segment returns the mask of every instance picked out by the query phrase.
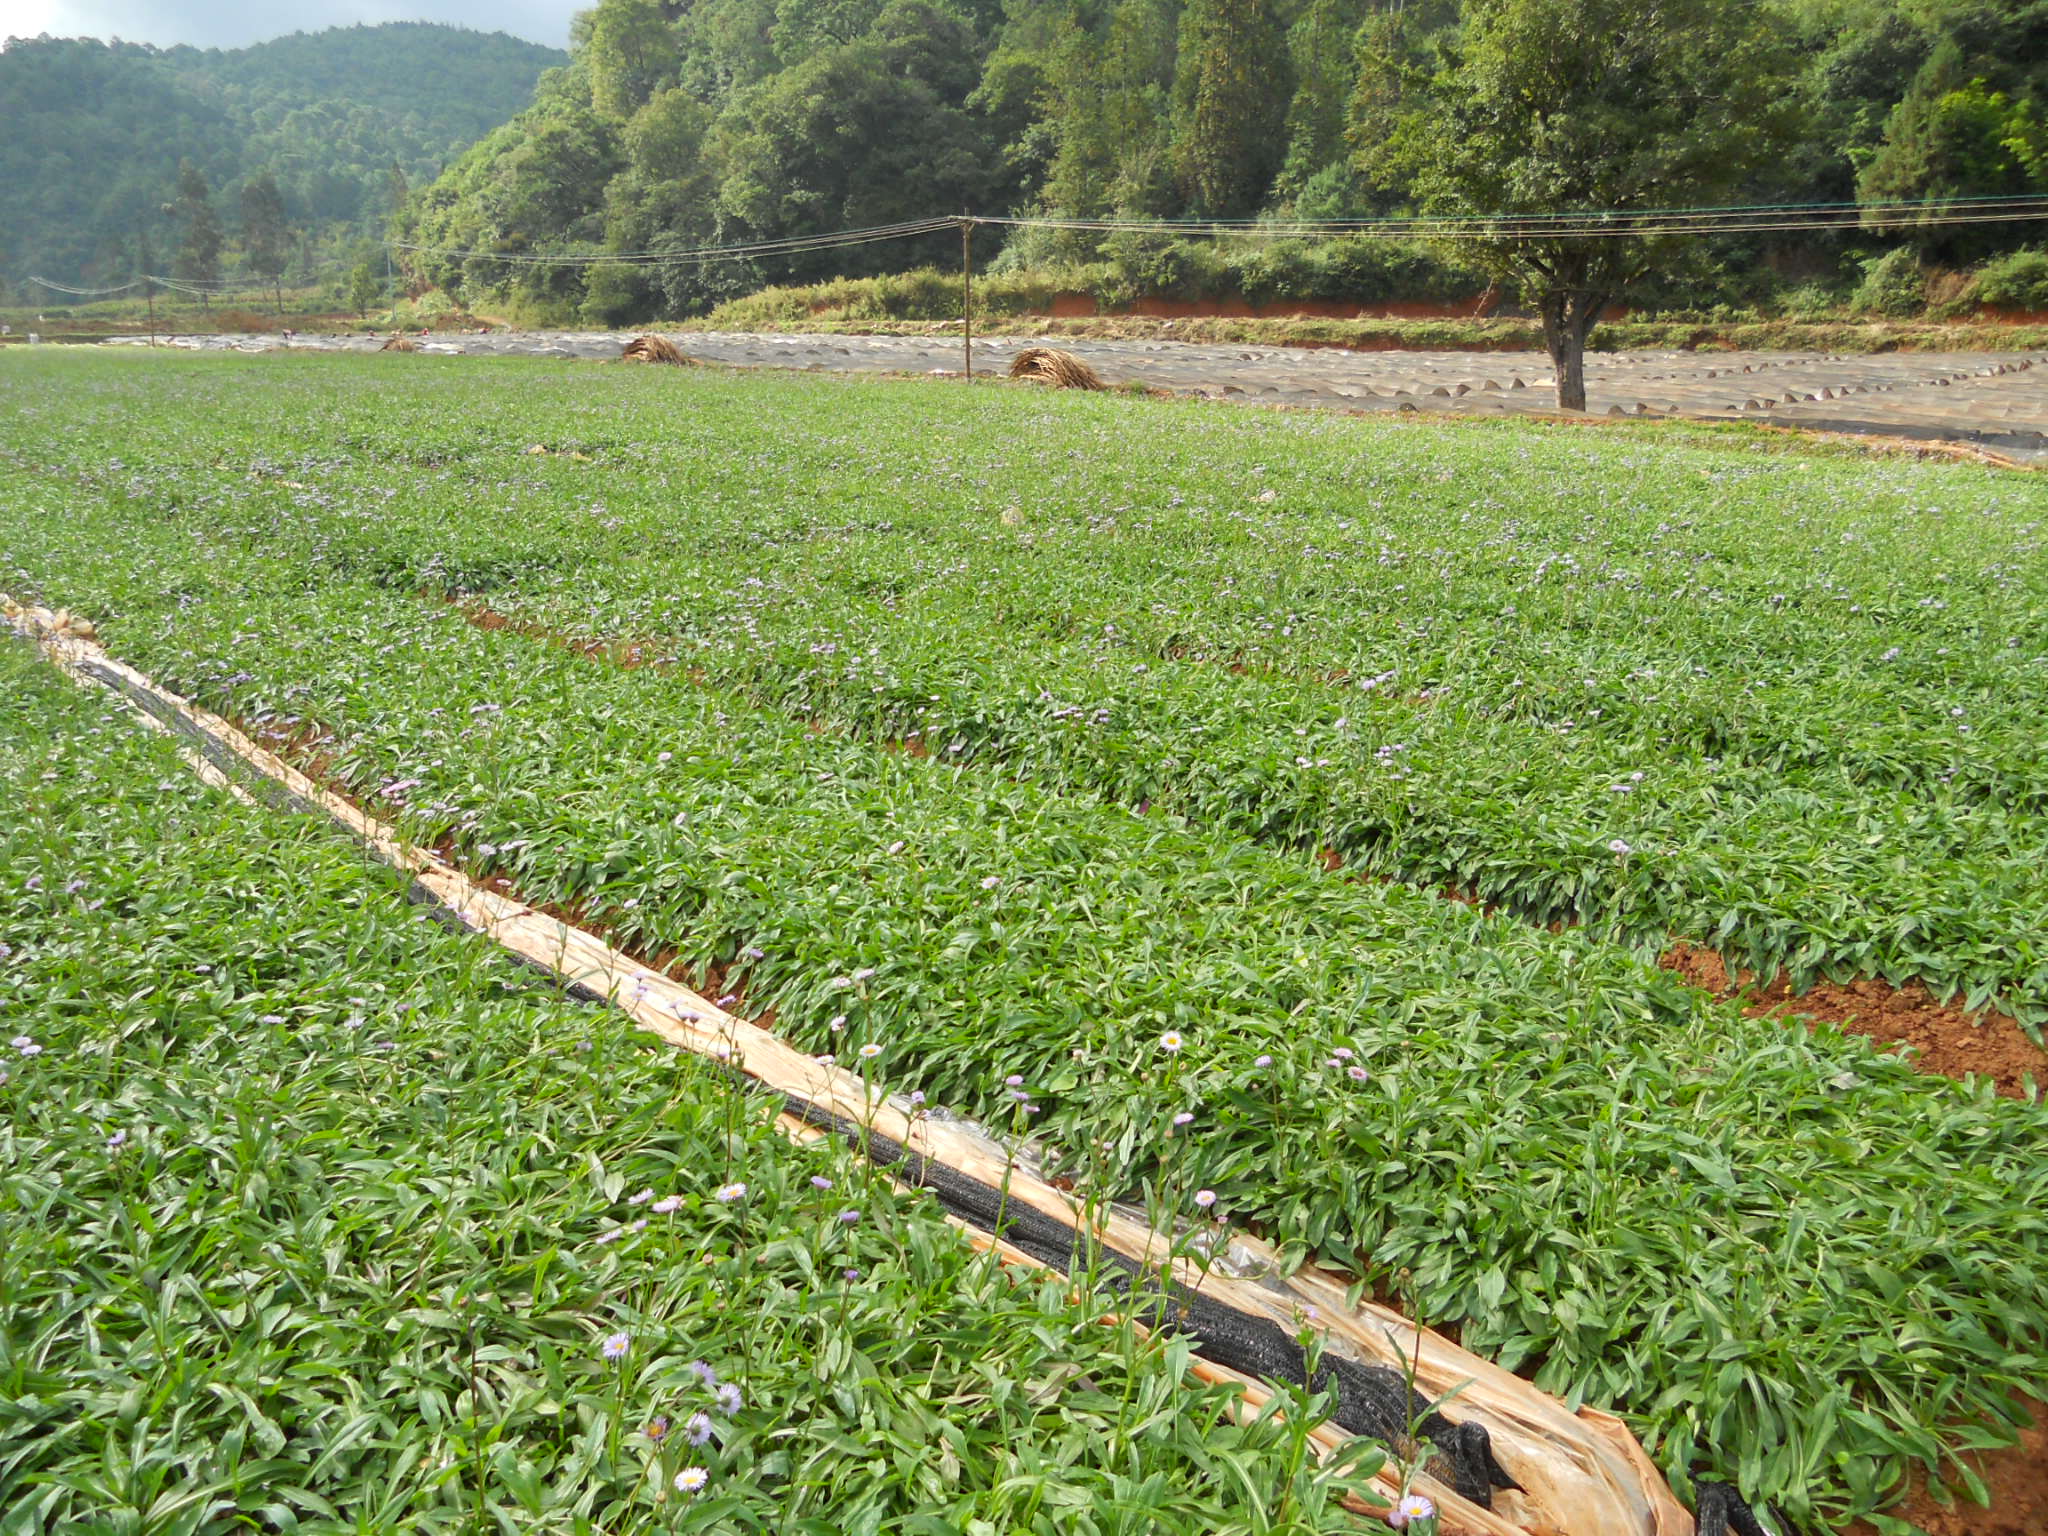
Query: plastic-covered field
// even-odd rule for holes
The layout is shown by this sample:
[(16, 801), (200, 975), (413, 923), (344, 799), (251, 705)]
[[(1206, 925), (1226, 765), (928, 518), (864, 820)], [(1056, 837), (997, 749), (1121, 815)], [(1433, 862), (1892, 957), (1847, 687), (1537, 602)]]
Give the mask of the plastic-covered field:
[[(2020, 476), (1732, 446), (1691, 436), (1380, 425), (916, 385), (477, 365), (434, 374), (400, 359), (36, 360), (6, 404), (0, 568), (46, 600), (102, 616), (111, 649), (288, 744), (454, 852), (741, 999), (817, 1052), (872, 1052), (890, 1083), (987, 1115), (1024, 1076), (1050, 1160), (1081, 1184), (1173, 1205), (1209, 1188), (1226, 1214), (1355, 1272), (1554, 1392), (1621, 1410), (1674, 1480), (1726, 1476), (1808, 1526), (1874, 1508), (1969, 1424), (2008, 1437), (2009, 1393), (2041, 1377), (2042, 1109), (1924, 1076), (1857, 1039), (1718, 1006), (1653, 964), (1665, 938), (1693, 935), (1767, 967), (1911, 977), (2037, 1014), (2038, 693), (2039, 492)], [(1502, 905), (1494, 914), (1439, 899), (1443, 884)], [(447, 595), (516, 621), (483, 631)], [(591, 639), (594, 660), (527, 629)]]

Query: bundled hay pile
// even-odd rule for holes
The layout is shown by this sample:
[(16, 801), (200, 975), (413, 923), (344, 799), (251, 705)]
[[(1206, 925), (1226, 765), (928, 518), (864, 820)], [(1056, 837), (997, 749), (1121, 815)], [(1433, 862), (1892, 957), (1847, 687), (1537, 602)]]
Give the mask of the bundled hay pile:
[(1068, 352), (1044, 347), (1031, 347), (1019, 352), (1009, 368), (1010, 378), (1045, 382), (1060, 388), (1074, 388), (1099, 391), (1107, 388), (1102, 380), (1088, 364)]
[(629, 342), (622, 353), (622, 360), (682, 366), (692, 365), (695, 361), (663, 336), (643, 334)]
[(387, 339), (378, 350), (383, 351), (393, 351), (411, 353), (417, 351), (417, 344), (412, 338), (404, 336), (394, 336)]

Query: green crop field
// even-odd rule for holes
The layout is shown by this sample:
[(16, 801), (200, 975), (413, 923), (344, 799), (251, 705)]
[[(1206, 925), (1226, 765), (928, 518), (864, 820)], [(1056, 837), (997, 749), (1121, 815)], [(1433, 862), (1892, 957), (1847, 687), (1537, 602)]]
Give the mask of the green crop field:
[[(2012, 1440), (2012, 1397), (2048, 1375), (2048, 1116), (2037, 1101), (1929, 1077), (1833, 1026), (1743, 1017), (1657, 966), (1674, 937), (1797, 982), (1874, 976), (2047, 1021), (2048, 492), (2035, 477), (1765, 445), (1696, 430), (1371, 421), (950, 384), (386, 357), (171, 358), (25, 354), (0, 360), (0, 590), (92, 615), (115, 654), (276, 740), (428, 841), (719, 989), (814, 1053), (869, 1052), (888, 1083), (990, 1117), (1022, 1074), (1054, 1169), (1165, 1214), (1212, 1188), (1221, 1211), (1379, 1288), (1559, 1396), (1621, 1411), (1677, 1487), (1721, 1476), (1810, 1532), (1884, 1508), (1916, 1463), (1971, 1490), (1954, 1450)], [(8, 818), (0, 922), (26, 925), (6, 994), (64, 1045), (14, 1070), (5, 1223), (58, 1221), (53, 1166), (81, 1153), (115, 1192), (132, 1164), (96, 1151), (123, 1091), (172, 1098), (223, 1147), (221, 1201), (151, 1261), (124, 1228), (4, 1259), (4, 1363), (41, 1411), (0, 1429), (0, 1460), (60, 1491), (162, 1465), (179, 1437), (262, 1423), (161, 1360), (192, 1329), (263, 1372), (423, 1375), (311, 1431), (248, 1429), (243, 1458), (319, 1457), (353, 1412), (383, 1415), (315, 1493), (331, 1503), (408, 1458), (452, 1463), (405, 1494), (459, 1515), (465, 1456), (565, 1520), (628, 1496), (595, 1352), (609, 1305), (677, 1319), (703, 1307), (688, 1275), (623, 1293), (578, 1245), (601, 1201), (730, 1142), (779, 1170), (801, 1159), (670, 1095), (623, 1023), (523, 999), (463, 942), (408, 925), (345, 854), (197, 790), (140, 806), (163, 750), (94, 737), (101, 782), (41, 781), (56, 706), (14, 669), (15, 779), (70, 810)], [(255, 1283), (214, 1245), (293, 1242), (320, 1283), (323, 1223), (414, 1228), (378, 1285), (376, 1339), (215, 1321), (225, 1290)], [(897, 1271), (944, 1349), (874, 1367), (904, 1414), (914, 1375), (992, 1351), (1023, 1376), (1074, 1358), (1084, 1318), (1035, 1343), (931, 1241)], [(462, 1422), (464, 1328), (434, 1296), (479, 1271), (520, 1294), (519, 1343), (539, 1406), (483, 1432)], [(70, 838), (133, 889), (119, 940), (62, 902)], [(315, 889), (332, 965), (264, 973), (274, 903), (310, 924)], [(301, 1038), (376, 988), (385, 1057)], [(1214, 1408), (1154, 1470), (1177, 1519), (1209, 1519), (1184, 1480)], [(144, 985), (143, 938), (239, 979)], [(62, 1319), (146, 1274), (148, 1307), (121, 1326)], [(876, 1467), (875, 1518), (896, 1519), (929, 1490)], [(1082, 1457), (1101, 1481), (1149, 1476), (1122, 1439)], [(327, 1160), (363, 1159), (364, 1209), (318, 1181)], [(798, 1461), (735, 1449), (735, 1474), (803, 1480)], [(757, 1353), (787, 1377), (803, 1311)], [(808, 1433), (793, 1386), (758, 1433)], [(1171, 1391), (1175, 1364), (1146, 1356), (1132, 1392)], [(799, 1267), (803, 1200), (775, 1207)], [(676, 1245), (720, 1252), (699, 1222)]]
[(1060, 1279), (1024, 1285), (975, 1258), (928, 1202), (908, 1198), (830, 1145), (800, 1151), (770, 1129), (773, 1106), (745, 1103), (700, 1061), (631, 1037), (609, 1011), (575, 1002), (475, 940), (447, 935), (406, 902), (404, 884), (326, 831), (200, 787), (167, 745), (7, 644), (0, 659), (0, 1015), (7, 1032), (0, 1098), (0, 1529), (12, 1532), (440, 1531), (1115, 1532), (1325, 1532), (1343, 1479), (1303, 1454), (1313, 1414), (1232, 1425), (1225, 1392), (1186, 1379), (1186, 1345), (1141, 1344)]

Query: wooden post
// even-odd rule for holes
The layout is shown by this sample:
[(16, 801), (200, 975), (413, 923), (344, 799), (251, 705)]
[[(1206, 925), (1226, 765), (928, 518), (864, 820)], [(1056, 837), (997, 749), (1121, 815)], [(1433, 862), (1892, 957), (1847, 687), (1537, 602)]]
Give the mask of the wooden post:
[(961, 224), (963, 272), (963, 364), (965, 377), (970, 383), (973, 377), (972, 360), (971, 275), (971, 246), (972, 222), (963, 216)]

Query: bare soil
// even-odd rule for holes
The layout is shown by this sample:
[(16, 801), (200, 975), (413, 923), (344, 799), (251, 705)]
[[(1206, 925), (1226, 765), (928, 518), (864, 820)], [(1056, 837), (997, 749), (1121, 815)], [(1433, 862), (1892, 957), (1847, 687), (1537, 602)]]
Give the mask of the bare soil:
[[(1740, 998), (1746, 1015), (1802, 1015), (1832, 1023), (1887, 1045), (1905, 1049), (1918, 1070), (1958, 1079), (1974, 1075), (1990, 1078), (2002, 1096), (2025, 1097), (2028, 1079), (2048, 1091), (2048, 1052), (2031, 1041), (2013, 1019), (1989, 1010), (1977, 1013), (1937, 1000), (1917, 981), (1898, 987), (1871, 978), (1842, 983), (1824, 982), (1795, 995), (1782, 975), (1762, 985), (1753, 972), (1739, 971), (1732, 977), (1722, 957), (1713, 950), (1680, 941), (1663, 954), (1662, 963), (1691, 984), (1723, 998)], [(2048, 1522), (2038, 1529), (2048, 1534)]]
[[(1939, 1503), (1926, 1491), (1924, 1478), (1916, 1477), (1907, 1499), (1887, 1513), (1910, 1521), (1931, 1536), (2044, 1536), (2048, 1531), (2048, 1405), (2023, 1399), (2021, 1405), (2034, 1421), (2015, 1447), (1965, 1458), (1985, 1484), (1991, 1501), (1988, 1510), (1966, 1502)], [(1840, 1536), (1875, 1536), (1874, 1528), (1861, 1521), (1841, 1529)]]

